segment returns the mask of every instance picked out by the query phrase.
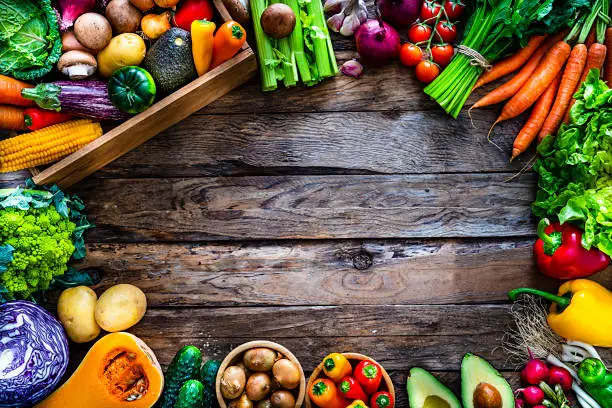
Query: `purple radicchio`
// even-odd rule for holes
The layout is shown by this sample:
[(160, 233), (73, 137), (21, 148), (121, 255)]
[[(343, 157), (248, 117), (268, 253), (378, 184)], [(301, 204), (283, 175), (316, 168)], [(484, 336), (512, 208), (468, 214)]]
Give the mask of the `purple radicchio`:
[(93, 10), (97, 4), (96, 0), (57, 0), (57, 6), (60, 17), (59, 22), (61, 31), (65, 31), (72, 27), (76, 19), (83, 14)]
[(48, 311), (32, 302), (19, 300), (5, 303), (0, 305), (0, 407), (22, 408), (30, 407), (48, 396), (57, 386), (65, 372), (68, 364), (68, 343), (63, 327)]

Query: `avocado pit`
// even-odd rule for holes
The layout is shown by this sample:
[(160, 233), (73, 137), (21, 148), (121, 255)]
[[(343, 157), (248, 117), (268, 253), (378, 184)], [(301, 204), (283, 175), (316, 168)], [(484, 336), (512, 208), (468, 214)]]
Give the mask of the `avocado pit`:
[(486, 383), (482, 382), (477, 385), (474, 391), (473, 396), (473, 404), (474, 408), (502, 408), (502, 398), (500, 392), (493, 385)]

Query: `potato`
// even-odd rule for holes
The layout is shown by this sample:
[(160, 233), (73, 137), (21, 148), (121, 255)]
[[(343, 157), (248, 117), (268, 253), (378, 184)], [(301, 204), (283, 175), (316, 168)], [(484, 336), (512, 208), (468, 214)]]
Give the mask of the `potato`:
[(146, 296), (140, 289), (135, 286), (128, 284), (118, 284), (108, 289), (100, 296), (95, 307), (95, 319), (100, 327), (109, 332), (114, 332), (123, 331), (133, 326), (139, 322), (145, 314), (147, 306)]
[(112, 0), (107, 6), (105, 10), (105, 15), (115, 32), (120, 34), (123, 33), (133, 33), (137, 31), (140, 25), (140, 22), (142, 18), (142, 14), (135, 6), (131, 4), (129, 0)]
[(144, 40), (139, 35), (132, 33), (124, 33), (113, 38), (110, 42), (97, 56), (99, 74), (104, 77), (109, 77), (117, 70), (126, 66), (138, 66), (145, 59), (146, 47)]
[(243, 357), (243, 361), (246, 367), (250, 370), (258, 372), (266, 372), (271, 370), (275, 362), (277, 357), (277, 353), (273, 350), (266, 348), (255, 348), (246, 351)]
[(69, 338), (76, 343), (85, 343), (93, 340), (100, 334), (100, 328), (95, 319), (94, 313), (97, 297), (94, 291), (84, 285), (64, 290), (59, 297), (57, 306), (58, 316)]
[(222, 394), (224, 398), (229, 400), (234, 399), (241, 395), (245, 389), (246, 381), (246, 376), (245, 371), (243, 368), (236, 366), (229, 366), (224, 372), (220, 382), (220, 387)]

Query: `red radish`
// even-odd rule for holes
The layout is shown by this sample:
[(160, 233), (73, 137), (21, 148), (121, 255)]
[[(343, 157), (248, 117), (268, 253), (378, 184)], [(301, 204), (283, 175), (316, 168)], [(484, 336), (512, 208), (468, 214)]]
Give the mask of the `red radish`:
[(378, 20), (372, 19), (368, 20), (361, 25), (355, 34), (357, 50), (361, 58), (373, 64), (380, 64), (397, 57), (401, 48), (400, 37), (397, 31), (392, 27), (383, 21), (378, 12), (377, 13)]
[(382, 16), (385, 21), (387, 21), (396, 26), (406, 26), (412, 24), (419, 16), (422, 4), (422, 0), (377, 0), (376, 4), (380, 10)]
[(548, 378), (548, 367), (545, 362), (541, 360), (532, 358), (525, 366), (521, 373), (521, 378), (525, 384), (534, 385), (538, 385), (542, 381), (546, 381)]
[(515, 400), (515, 408), (525, 408), (525, 401), (523, 399), (517, 398)]
[(545, 395), (543, 391), (537, 386), (533, 385), (520, 390), (523, 396), (525, 402), (531, 406), (541, 404), (544, 399), (545, 399)]
[(558, 384), (560, 384), (564, 391), (567, 392), (571, 389), (573, 381), (572, 377), (568, 370), (564, 368), (555, 366), (551, 366), (549, 370), (548, 378), (547, 383), (553, 387)]

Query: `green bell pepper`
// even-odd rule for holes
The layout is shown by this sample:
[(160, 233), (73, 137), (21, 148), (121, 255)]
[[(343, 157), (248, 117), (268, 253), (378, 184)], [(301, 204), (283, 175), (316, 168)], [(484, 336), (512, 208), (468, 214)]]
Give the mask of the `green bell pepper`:
[(605, 365), (601, 360), (594, 358), (588, 358), (582, 361), (578, 369), (578, 376), (583, 384), (584, 389), (604, 408), (612, 408), (612, 372), (606, 369)]
[(131, 114), (137, 114), (149, 108), (155, 100), (156, 94), (156, 86), (152, 77), (149, 72), (142, 68), (134, 66), (127, 66), (115, 71), (109, 80), (108, 85), (109, 98), (116, 107), (123, 112)]

